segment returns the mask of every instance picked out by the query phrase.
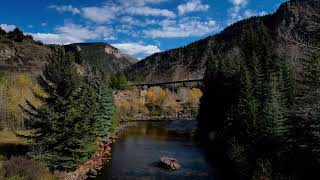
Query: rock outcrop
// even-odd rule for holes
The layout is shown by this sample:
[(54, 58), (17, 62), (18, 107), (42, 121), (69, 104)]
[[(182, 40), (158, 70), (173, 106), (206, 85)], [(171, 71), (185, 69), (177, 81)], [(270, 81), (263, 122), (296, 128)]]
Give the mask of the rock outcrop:
[(177, 170), (181, 168), (182, 167), (178, 160), (177, 160), (173, 158), (167, 157), (161, 157), (160, 160), (159, 164), (161, 168), (162, 167), (166, 169), (173, 170)]

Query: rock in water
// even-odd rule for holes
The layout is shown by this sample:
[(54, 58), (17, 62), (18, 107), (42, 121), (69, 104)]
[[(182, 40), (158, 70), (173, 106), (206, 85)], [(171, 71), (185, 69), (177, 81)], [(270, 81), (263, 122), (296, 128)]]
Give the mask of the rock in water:
[(177, 170), (181, 168), (181, 165), (177, 159), (166, 157), (162, 157), (161, 156), (159, 165), (164, 168), (172, 170)]

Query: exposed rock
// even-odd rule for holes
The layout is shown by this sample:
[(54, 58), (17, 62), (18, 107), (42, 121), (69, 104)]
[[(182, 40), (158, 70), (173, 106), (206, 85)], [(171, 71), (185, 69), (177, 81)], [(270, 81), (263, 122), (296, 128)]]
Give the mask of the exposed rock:
[(160, 166), (161, 167), (172, 170), (177, 170), (181, 168), (182, 167), (178, 160), (177, 160), (173, 158), (165, 157), (161, 157), (160, 160), (159, 164)]
[(93, 176), (97, 176), (98, 174), (98, 173), (95, 169), (91, 169), (87, 174), (87, 175), (92, 177)]
[(292, 0), (284, 3), (279, 8), (274, 14), (260, 17), (252, 17), (248, 19), (237, 22), (225, 29), (220, 33), (192, 43), (183, 47), (170, 50), (164, 52), (156, 53), (140, 61), (131, 67), (129, 71), (132, 77), (136, 76), (141, 77), (144, 83), (175, 81), (193, 79), (200, 79), (204, 76), (207, 60), (213, 55), (220, 54), (228, 60), (226, 63), (232, 71), (239, 69), (238, 65), (240, 60), (240, 54), (241, 38), (244, 30), (250, 25), (264, 23), (271, 33), (275, 52), (279, 54), (286, 54), (289, 58), (289, 62), (293, 64), (293, 67), (299, 67), (299, 63), (297, 59), (304, 56), (306, 50), (302, 49), (299, 45), (291, 41), (295, 39), (299, 43), (302, 41), (307, 44), (316, 44), (320, 37), (320, 30), (319, 21), (320, 5), (319, 0)]

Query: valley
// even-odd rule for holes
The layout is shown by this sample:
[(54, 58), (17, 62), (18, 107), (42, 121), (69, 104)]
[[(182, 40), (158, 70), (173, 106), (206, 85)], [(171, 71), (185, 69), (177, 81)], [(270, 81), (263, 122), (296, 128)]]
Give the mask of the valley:
[[(283, 2), (272, 14), (255, 14), (231, 23), (221, 31), (181, 47), (160, 52), (157, 46), (138, 44), (143, 50), (129, 46), (131, 51), (125, 51), (129, 43), (115, 43), (116, 37), (108, 39), (107, 34), (115, 31), (106, 28), (104, 19), (106, 11), (93, 7), (76, 9), (72, 6), (49, 6), (61, 13), (69, 12), (74, 16), (86, 17), (93, 10), (99, 10), (99, 18), (95, 17), (92, 24), (83, 25), (86, 29), (72, 29), (81, 27), (65, 22), (80, 40), (62, 44), (47, 44), (37, 40), (35, 33), (24, 32), (16, 27), (10, 30), (0, 28), (0, 180), (28, 180), (145, 179), (250, 179), (255, 180), (288, 179), (318, 179), (320, 175), (320, 95), (320, 4), (318, 0), (292, 0)], [(171, 11), (153, 11), (147, 16), (154, 16), (158, 12), (167, 19), (162, 22), (172, 25), (175, 18), (185, 19), (186, 13), (206, 12), (210, 8), (198, 0), (190, 0), (198, 6), (180, 4), (177, 8), (177, 14), (170, 14)], [(126, 5), (126, 0), (115, 5), (106, 1), (102, 8), (120, 9), (127, 10), (113, 16), (121, 16), (126, 13), (143, 16)], [(46, 40), (59, 39), (58, 32), (72, 40), (65, 27), (56, 27), (54, 33), (46, 33)], [(137, 21), (138, 25), (144, 26), (144, 36), (156, 24)], [(142, 8), (148, 3), (155, 4), (159, 1), (137, 1), (135, 6)], [(246, 1), (242, 5), (232, 4), (240, 10), (252, 2)], [(128, 32), (115, 25), (126, 40)], [(126, 20), (126, 25), (133, 25), (128, 22), (133, 20), (124, 16), (118, 23)], [(160, 32), (152, 30), (155, 43)], [(88, 37), (103, 39), (99, 42), (93, 42)], [(172, 35), (174, 28), (162, 27), (172, 32), (165, 35)], [(147, 56), (138, 59), (141, 54)]]

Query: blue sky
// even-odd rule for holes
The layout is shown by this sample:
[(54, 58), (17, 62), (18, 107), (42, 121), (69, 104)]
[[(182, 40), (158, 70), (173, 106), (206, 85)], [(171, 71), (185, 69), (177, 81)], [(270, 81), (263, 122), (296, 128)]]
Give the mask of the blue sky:
[(115, 46), (124, 52), (132, 55), (138, 58), (142, 58), (156, 52), (162, 51), (186, 45), (197, 40), (219, 32), (228, 25), (236, 21), (256, 15), (261, 15), (274, 12), (280, 4), (286, 0), (30, 0), (24, 1), (18, 0), (2, 1), (0, 8), (0, 26), (7, 31), (11, 30), (15, 27), (21, 28), (25, 33), (30, 34), (36, 39), (49, 44), (65, 44), (79, 42), (106, 42)]

